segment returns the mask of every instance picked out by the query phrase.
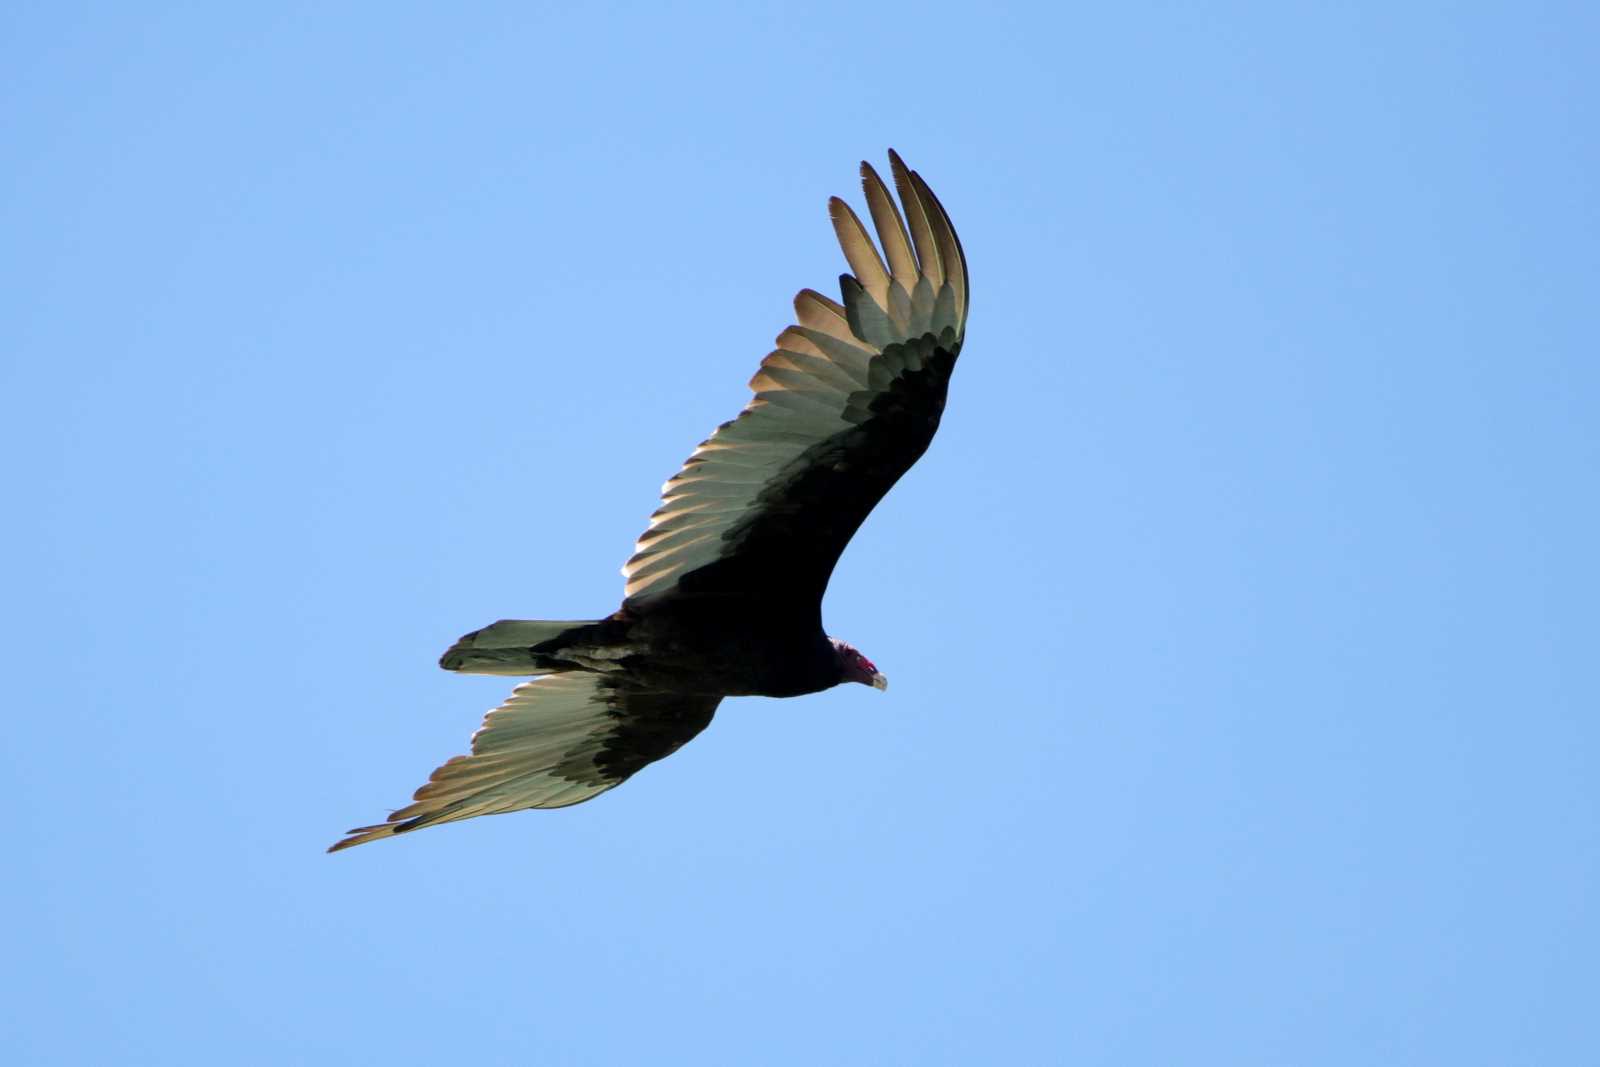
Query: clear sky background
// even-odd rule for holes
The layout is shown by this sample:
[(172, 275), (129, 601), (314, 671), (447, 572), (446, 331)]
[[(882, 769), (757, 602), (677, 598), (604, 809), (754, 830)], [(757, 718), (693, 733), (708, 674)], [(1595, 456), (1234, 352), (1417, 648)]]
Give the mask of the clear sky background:
[[(1593, 1064), (1600, 1044), (1600, 741), (1596, 627), (1600, 20), (1591, 4), (918, 5), (748, 5), (10, 5), (0, 17), (0, 446), (6, 471), (4, 646), (7, 650), (1, 1045), (8, 1063), (556, 1063)], [(615, 608), (624, 560), (664, 480), (707, 431), (736, 412), (799, 287), (831, 289), (842, 266), (824, 206), (892, 145), (931, 181), (964, 237), (973, 279), (970, 331), (940, 438), (856, 537), (834, 578), (825, 620), (891, 675), (887, 695), (855, 685), (797, 701), (732, 700), (693, 745), (585, 807), (483, 819), (327, 857), (340, 832), (395, 808), (509, 690), (507, 681), (446, 675), (434, 660), (459, 634), (501, 617), (588, 618)]]

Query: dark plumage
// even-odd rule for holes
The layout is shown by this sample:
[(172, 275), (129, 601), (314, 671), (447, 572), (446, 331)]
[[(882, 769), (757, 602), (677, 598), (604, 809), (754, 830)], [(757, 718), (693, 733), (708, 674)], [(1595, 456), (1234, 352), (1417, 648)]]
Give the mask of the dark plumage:
[(805, 289), (794, 300), (798, 322), (784, 331), (750, 383), (756, 397), (702, 444), (663, 489), (663, 500), (622, 571), (627, 579), (622, 608), (602, 620), (562, 622), (505, 620), (466, 635), (442, 656), (441, 667), (466, 673), (536, 675), (489, 715), (472, 740), (472, 754), (448, 760), (387, 822), (354, 829), (330, 851), (441, 822), (529, 808), (558, 808), (590, 799), (679, 748), (708, 725), (721, 698), (733, 695), (796, 696), (850, 681), (886, 688), (884, 676), (854, 648), (823, 633), (820, 602), (841, 552), (874, 506), (926, 449), (939, 425), (950, 377), (964, 336), (968, 297), (965, 258), (947, 215), (924, 182), (889, 153), (904, 216), (871, 166), (861, 164), (863, 187), (887, 264), (850, 208), (835, 197), (829, 210), (852, 273), (841, 276), (842, 304)]

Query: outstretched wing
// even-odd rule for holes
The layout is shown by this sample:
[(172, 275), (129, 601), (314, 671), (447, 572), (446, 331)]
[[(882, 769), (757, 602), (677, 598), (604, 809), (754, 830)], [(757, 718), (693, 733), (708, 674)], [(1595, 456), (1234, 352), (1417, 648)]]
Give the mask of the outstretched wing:
[(631, 688), (595, 674), (569, 673), (546, 676), (518, 686), (504, 704), (489, 713), (472, 739), (472, 755), (452, 758), (433, 772), (428, 782), (416, 791), (413, 803), (391, 814), (385, 823), (352, 829), (330, 852), (439, 823), (531, 808), (558, 808), (580, 803), (619, 784), (643, 767), (670, 754), (697, 735), (710, 722), (721, 697), (654, 692)]
[(885, 265), (864, 226), (843, 200), (830, 200), (832, 221), (852, 272), (841, 277), (843, 305), (807, 289), (795, 298), (798, 322), (784, 331), (750, 383), (756, 395), (737, 418), (720, 426), (663, 488), (663, 501), (624, 568), (626, 606), (638, 609), (665, 597), (744, 596), (808, 606), (819, 602), (839, 555), (871, 509), (926, 449), (939, 423), (950, 375), (962, 343), (968, 306), (967, 274), (963, 252), (947, 215), (926, 184), (891, 151), (891, 167), (904, 217), (875, 171), (863, 162), (862, 179), (873, 222), (889, 262)]

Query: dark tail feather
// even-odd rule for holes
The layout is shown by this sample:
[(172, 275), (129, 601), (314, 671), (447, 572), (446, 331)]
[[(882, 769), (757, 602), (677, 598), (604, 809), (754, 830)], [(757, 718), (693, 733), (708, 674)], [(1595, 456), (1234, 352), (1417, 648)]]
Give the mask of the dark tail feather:
[(603, 623), (599, 621), (548, 621), (502, 620), (465, 635), (441, 657), (440, 665), (443, 669), (464, 673), (516, 676), (535, 675), (572, 668), (575, 664), (561, 659), (560, 650), (571, 641)]

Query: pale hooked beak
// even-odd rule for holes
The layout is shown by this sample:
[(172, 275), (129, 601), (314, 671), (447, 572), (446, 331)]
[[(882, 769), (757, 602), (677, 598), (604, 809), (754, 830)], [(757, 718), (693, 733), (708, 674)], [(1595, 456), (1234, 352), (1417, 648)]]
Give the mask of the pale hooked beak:
[(888, 687), (888, 679), (882, 672), (874, 673), (870, 681), (871, 686), (881, 691), (886, 691)]

